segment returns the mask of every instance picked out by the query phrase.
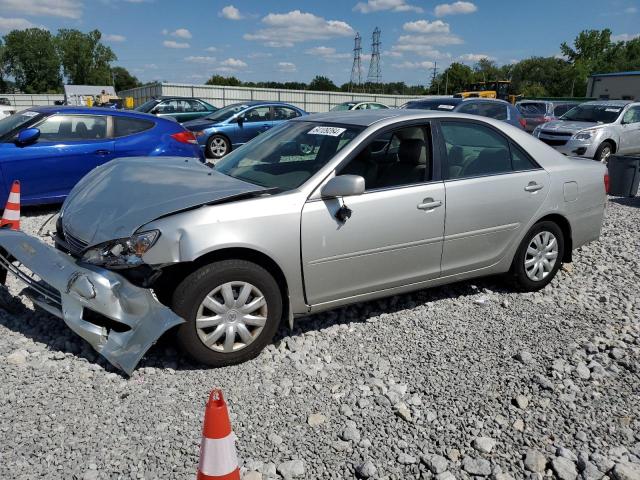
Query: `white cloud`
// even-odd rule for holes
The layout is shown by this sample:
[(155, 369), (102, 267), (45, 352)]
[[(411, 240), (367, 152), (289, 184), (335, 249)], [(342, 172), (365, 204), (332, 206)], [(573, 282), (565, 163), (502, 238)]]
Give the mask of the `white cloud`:
[(405, 0), (368, 0), (365, 2), (358, 2), (353, 9), (354, 10), (365, 14), (379, 11), (406, 12), (410, 11), (417, 13), (421, 13), (425, 10), (418, 6), (407, 4)]
[(165, 35), (170, 35), (177, 38), (185, 39), (189, 39), (193, 38), (191, 33), (188, 29), (184, 28), (179, 28), (174, 31), (170, 32), (166, 29), (161, 32)]
[(214, 46), (210, 46), (205, 49), (205, 51), (210, 52), (217, 52), (218, 50), (218, 48)]
[(240, 69), (245, 68), (249, 65), (243, 61), (238, 59), (232, 58), (228, 58), (220, 63), (221, 66), (236, 69)]
[(151, 63), (152, 64), (145, 64), (142, 66), (146, 69), (151, 70), (157, 70), (158, 68), (159, 67), (155, 64)]
[(348, 53), (338, 53), (335, 48), (331, 47), (322, 46), (318, 46), (305, 50), (305, 53), (313, 56), (320, 57), (327, 61), (338, 61), (336, 60), (351, 58), (352, 54)]
[(126, 41), (126, 37), (122, 35), (116, 34), (106, 34), (102, 37), (105, 41), (110, 42), (122, 42)]
[(295, 64), (290, 62), (279, 62), (278, 65), (278, 70), (281, 72), (294, 72), (298, 69), (297, 68)]
[(283, 14), (270, 13), (260, 21), (267, 27), (252, 34), (246, 34), (242, 37), (246, 40), (259, 41), (270, 47), (291, 47), (296, 43), (311, 40), (319, 40), (337, 37), (353, 36), (355, 32), (351, 26), (345, 22), (337, 20), (328, 20), (312, 14), (296, 10)]
[(262, 58), (268, 58), (272, 57), (272, 54), (267, 52), (253, 52), (249, 54), (248, 53), (247, 58), (253, 59)]
[(624, 34), (612, 35), (610, 39), (614, 42), (618, 42), (623, 41), (625, 42), (633, 40), (640, 37), (640, 33), (632, 34), (622, 33)]
[(74, 19), (78, 19), (82, 17), (83, 11), (83, 4), (81, 0), (0, 0), (0, 10), (10, 11), (13, 14), (21, 13), (31, 16), (53, 16)]
[(447, 34), (450, 33), (450, 26), (446, 23), (441, 20), (438, 20), (431, 22), (427, 20), (416, 20), (418, 21), (408, 22), (403, 25), (403, 30), (408, 32), (415, 33), (425, 34), (438, 33), (443, 33)]
[(465, 14), (475, 13), (478, 9), (474, 3), (466, 1), (457, 1), (450, 4), (440, 4), (436, 6), (434, 12), (437, 17), (441, 17), (450, 15)]
[(185, 57), (185, 61), (192, 63), (207, 64), (212, 64), (217, 60), (213, 57), (209, 56), (187, 56), (189, 57)]
[(244, 17), (236, 7), (232, 5), (228, 5), (223, 8), (218, 14), (219, 17), (225, 18), (231, 20), (240, 20), (244, 18)]
[(397, 64), (392, 64), (393, 67), (401, 69), (430, 69), (434, 67), (434, 62), (428, 61), (414, 62), (407, 61)]
[(0, 17), (0, 33), (7, 33), (13, 30), (22, 30), (24, 29), (38, 27), (38, 26), (23, 18), (10, 18)]
[(459, 60), (469, 62), (478, 62), (483, 59), (491, 60), (495, 60), (495, 57), (489, 55), (483, 54), (478, 54), (468, 53), (458, 56)]
[(624, 11), (624, 13), (629, 14), (634, 14), (638, 13), (638, 8), (632, 6), (627, 8)]
[(185, 49), (190, 47), (190, 44), (185, 42), (178, 42), (171, 40), (167, 40), (163, 42), (163, 44), (166, 48), (179, 49)]
[(396, 57), (400, 57), (407, 52), (411, 56), (416, 56), (427, 57), (435, 60), (449, 58), (451, 57), (451, 55), (434, 48), (429, 45), (407, 43), (405, 44), (398, 44), (393, 46), (389, 56)]

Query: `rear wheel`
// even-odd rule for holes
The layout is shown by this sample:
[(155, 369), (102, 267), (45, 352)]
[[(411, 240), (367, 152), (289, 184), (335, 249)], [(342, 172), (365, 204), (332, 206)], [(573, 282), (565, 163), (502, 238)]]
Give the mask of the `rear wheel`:
[(512, 266), (512, 273), (518, 286), (525, 291), (535, 291), (543, 288), (553, 279), (561, 265), (564, 252), (564, 237), (562, 231), (553, 221), (543, 221), (533, 226), (524, 238), (517, 251)]
[(614, 147), (612, 143), (608, 141), (604, 141), (598, 148), (594, 156), (594, 160), (597, 160), (603, 163), (608, 163), (609, 158), (614, 152)]
[(219, 159), (223, 157), (231, 151), (231, 145), (228, 139), (221, 135), (214, 135), (209, 138), (206, 145), (207, 156), (215, 160)]
[(280, 323), (282, 315), (282, 297), (277, 282), (265, 269), (253, 263), (241, 260), (225, 260), (204, 266), (185, 278), (176, 289), (173, 295), (172, 306), (173, 310), (186, 321), (177, 331), (178, 344), (183, 350), (198, 362), (215, 367), (227, 366), (243, 362), (255, 357), (272, 339)]

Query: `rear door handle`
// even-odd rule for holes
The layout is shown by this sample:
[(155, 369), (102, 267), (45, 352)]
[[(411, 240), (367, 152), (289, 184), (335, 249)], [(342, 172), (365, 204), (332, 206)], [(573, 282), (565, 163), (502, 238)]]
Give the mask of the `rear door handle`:
[(418, 204), (417, 208), (421, 210), (431, 210), (436, 208), (442, 206), (442, 201), (438, 200), (434, 200), (433, 198), (425, 198), (422, 203)]
[(111, 153), (109, 150), (100, 149), (100, 150), (95, 151), (95, 154), (102, 155), (107, 155)]
[(528, 192), (535, 192), (540, 190), (545, 187), (543, 187), (543, 185), (538, 184), (535, 182), (530, 182), (525, 188), (524, 186), (524, 190)]

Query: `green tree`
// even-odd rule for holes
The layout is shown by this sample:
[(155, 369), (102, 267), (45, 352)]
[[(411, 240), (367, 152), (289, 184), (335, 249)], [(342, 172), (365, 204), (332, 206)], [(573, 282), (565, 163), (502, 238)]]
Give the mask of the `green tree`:
[(234, 76), (227, 77), (220, 75), (213, 75), (204, 83), (207, 85), (231, 86), (241, 86), (242, 82)]
[(4, 57), (6, 74), (13, 77), (17, 88), (26, 93), (55, 93), (61, 90), (62, 80), (60, 72), (61, 63), (54, 45), (54, 38), (48, 30), (36, 28), (12, 31), (4, 37)]
[(111, 69), (111, 74), (116, 92), (131, 89), (140, 86), (139, 80), (134, 76), (125, 68), (120, 66), (116, 66)]
[(570, 63), (564, 60), (552, 57), (533, 57), (521, 61), (514, 65), (511, 74), (512, 84), (513, 90), (526, 96), (571, 96), (572, 92), (575, 88), (575, 72)]
[(460, 63), (454, 62), (440, 75), (436, 82), (440, 84), (440, 91), (445, 94), (452, 94), (466, 90), (473, 81), (474, 79), (474, 71), (468, 66)]
[(308, 90), (325, 91), (337, 91), (338, 87), (334, 83), (332, 80), (325, 76), (315, 76), (311, 81), (308, 86)]
[(96, 29), (86, 34), (76, 29), (60, 29), (55, 39), (56, 47), (60, 57), (64, 73), (70, 83), (75, 84), (98, 85), (110, 85), (112, 81), (110, 63), (118, 59), (111, 48), (101, 43), (102, 33)]
[(474, 82), (486, 82), (499, 80), (503, 80), (500, 76), (501, 72), (496, 62), (487, 58), (482, 58), (474, 65)]

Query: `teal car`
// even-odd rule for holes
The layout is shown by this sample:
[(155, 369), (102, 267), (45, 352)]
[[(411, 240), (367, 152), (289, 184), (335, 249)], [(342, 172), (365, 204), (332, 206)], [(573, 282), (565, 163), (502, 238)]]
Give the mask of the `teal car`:
[(158, 97), (150, 100), (135, 108), (136, 111), (153, 114), (159, 117), (172, 118), (180, 123), (204, 117), (218, 110), (216, 107), (198, 98), (186, 97)]

